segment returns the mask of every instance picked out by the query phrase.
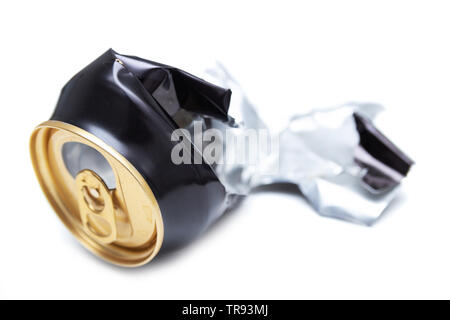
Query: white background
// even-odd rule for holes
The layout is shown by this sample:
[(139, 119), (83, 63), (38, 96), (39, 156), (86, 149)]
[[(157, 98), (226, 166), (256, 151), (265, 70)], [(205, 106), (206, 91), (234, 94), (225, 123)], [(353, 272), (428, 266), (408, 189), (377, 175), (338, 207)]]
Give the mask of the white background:
[[(0, 12), (0, 99), (1, 109), (0, 298), (322, 298), (450, 298), (449, 144), (447, 140), (450, 123), (450, 8), (445, 1), (277, 1), (273, 3), (241, 1), (206, 2), (186, 1), (175, 3), (167, 1), (77, 1), (11, 1), (3, 3)], [(292, 113), (354, 101), (371, 101), (383, 103), (388, 108), (376, 124), (417, 162), (404, 185), (402, 193), (374, 227), (365, 227), (320, 217), (295, 193), (257, 192), (244, 201), (241, 207), (225, 217), (210, 230), (185, 249), (137, 269), (124, 269), (104, 263), (84, 249), (68, 232), (52, 211), (40, 189), (31, 167), (28, 151), (28, 138), (34, 126), (50, 117), (61, 88), (69, 78), (110, 47), (121, 53), (135, 55), (194, 71), (194, 66), (213, 59), (221, 60), (240, 82), (253, 102), (266, 114), (282, 119)]]

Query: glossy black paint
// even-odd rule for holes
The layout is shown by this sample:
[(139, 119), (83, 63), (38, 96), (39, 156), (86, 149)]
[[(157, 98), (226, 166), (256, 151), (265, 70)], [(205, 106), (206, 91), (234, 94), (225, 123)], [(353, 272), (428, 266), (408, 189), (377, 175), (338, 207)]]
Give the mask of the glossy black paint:
[(72, 78), (62, 90), (61, 95), (51, 119), (65, 122), (81, 128), (97, 136), (128, 159), (143, 176), (156, 196), (162, 213), (164, 225), (164, 234), (163, 249), (171, 249), (187, 243), (209, 226), (217, 216), (217, 212), (224, 209), (226, 195), (225, 190), (208, 164), (189, 164), (174, 165), (171, 160), (172, 147), (178, 142), (171, 141), (171, 133), (178, 127), (173, 116), (182, 109), (226, 120), (231, 95), (231, 91), (215, 86), (176, 68), (134, 57), (119, 55), (110, 49)]
[(376, 168), (363, 160), (355, 158), (355, 162), (368, 170), (362, 178), (364, 183), (368, 185), (374, 190), (381, 192), (396, 186), (400, 183), (399, 178), (393, 179), (392, 172), (397, 173), (397, 176), (405, 177), (414, 163), (414, 161), (410, 158), (390, 141), (385, 135), (378, 130), (370, 120), (355, 112), (353, 116), (360, 140), (359, 143), (360, 147), (364, 149), (370, 157), (384, 165)]

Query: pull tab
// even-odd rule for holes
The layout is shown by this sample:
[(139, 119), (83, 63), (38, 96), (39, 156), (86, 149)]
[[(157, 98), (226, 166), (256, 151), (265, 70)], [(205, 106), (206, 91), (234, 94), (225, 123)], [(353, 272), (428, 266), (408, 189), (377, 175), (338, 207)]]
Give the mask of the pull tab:
[(117, 238), (117, 229), (113, 201), (111, 192), (106, 186), (102, 179), (93, 171), (86, 169), (78, 173), (75, 180), (76, 184), (77, 199), (79, 207), (80, 218), (85, 232), (98, 241), (107, 244), (114, 242)]

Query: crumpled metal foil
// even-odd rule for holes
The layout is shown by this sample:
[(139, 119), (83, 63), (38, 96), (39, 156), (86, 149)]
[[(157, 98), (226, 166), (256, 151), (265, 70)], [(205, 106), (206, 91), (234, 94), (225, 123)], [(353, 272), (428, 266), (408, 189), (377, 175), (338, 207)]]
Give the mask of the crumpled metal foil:
[[(398, 193), (402, 179), (406, 176), (414, 162), (373, 126), (372, 121), (383, 108), (377, 103), (351, 103), (292, 116), (284, 129), (279, 132), (271, 132), (255, 106), (251, 104), (240, 86), (220, 63), (206, 71), (202, 76), (207, 82), (179, 69), (139, 58), (117, 54), (111, 50), (118, 63), (133, 72), (133, 83), (139, 83), (155, 99), (177, 126), (187, 130), (197, 151), (203, 151), (212, 143), (224, 146), (222, 162), (208, 162), (227, 193), (227, 200), (208, 221), (214, 221), (241, 196), (246, 196), (256, 187), (278, 183), (296, 184), (305, 198), (320, 215), (370, 225), (376, 221)], [(257, 159), (244, 159), (238, 162), (225, 159), (229, 155), (234, 159), (249, 152), (225, 140), (205, 143), (201, 138), (197, 140), (195, 127), (199, 122), (203, 130), (214, 129), (235, 140), (244, 138), (249, 129), (268, 133), (271, 152), (259, 153)], [(114, 188), (113, 172), (108, 172), (96, 156), (79, 147), (69, 145), (63, 152), (67, 166), (73, 175), (83, 168), (89, 168), (99, 172), (110, 188)], [(122, 90), (134, 98), (133, 92), (126, 85), (119, 82)], [(247, 148), (259, 147), (264, 141), (259, 138)], [(68, 104), (67, 100), (61, 99), (60, 103)]]
[[(414, 162), (400, 150), (373, 125), (372, 121), (384, 107), (374, 103), (348, 103), (343, 105), (326, 109), (316, 110), (309, 113), (292, 116), (286, 128), (279, 132), (270, 132), (274, 152), (259, 157), (256, 163), (245, 162), (241, 163), (223, 161), (211, 165), (218, 178), (225, 187), (231, 200), (236, 195), (248, 195), (252, 189), (259, 186), (277, 183), (291, 183), (298, 186), (302, 194), (317, 212), (321, 215), (367, 225), (373, 225), (397, 194), (402, 180)], [(188, 130), (195, 140), (194, 122), (201, 121), (203, 129), (215, 129), (238, 138), (246, 133), (247, 129), (270, 130), (259, 115), (256, 107), (251, 104), (238, 84), (221, 65), (217, 64), (214, 68), (209, 68), (203, 78), (221, 87), (231, 89), (232, 95), (227, 121), (198, 113), (186, 112), (173, 118), (179, 126)], [(227, 154), (235, 154), (246, 150), (233, 150), (234, 146), (224, 141), (219, 141), (224, 144)], [(203, 144), (197, 148), (203, 149), (207, 146)], [(230, 199), (229, 206), (233, 205)]]

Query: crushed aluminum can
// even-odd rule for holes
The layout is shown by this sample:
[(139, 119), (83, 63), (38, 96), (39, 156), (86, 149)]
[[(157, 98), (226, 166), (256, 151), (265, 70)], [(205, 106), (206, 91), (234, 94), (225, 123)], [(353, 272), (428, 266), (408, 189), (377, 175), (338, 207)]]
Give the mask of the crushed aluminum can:
[[(241, 197), (249, 194), (254, 187), (275, 183), (294, 183), (319, 214), (369, 225), (374, 223), (396, 195), (413, 162), (373, 126), (372, 120), (382, 108), (378, 104), (352, 103), (292, 117), (287, 127), (279, 132), (270, 131), (240, 87), (220, 64), (207, 72), (209, 82), (173, 67), (108, 50), (69, 81), (63, 89), (53, 115), (34, 130), (30, 142), (31, 157), (36, 174), (45, 194), (62, 221), (84, 246), (103, 259), (120, 266), (140, 266), (152, 260), (160, 250), (171, 250), (185, 245), (205, 230)], [(234, 141), (246, 141), (250, 133), (257, 133), (251, 143), (234, 144)], [(256, 146), (256, 157), (241, 156), (250, 154)]]

